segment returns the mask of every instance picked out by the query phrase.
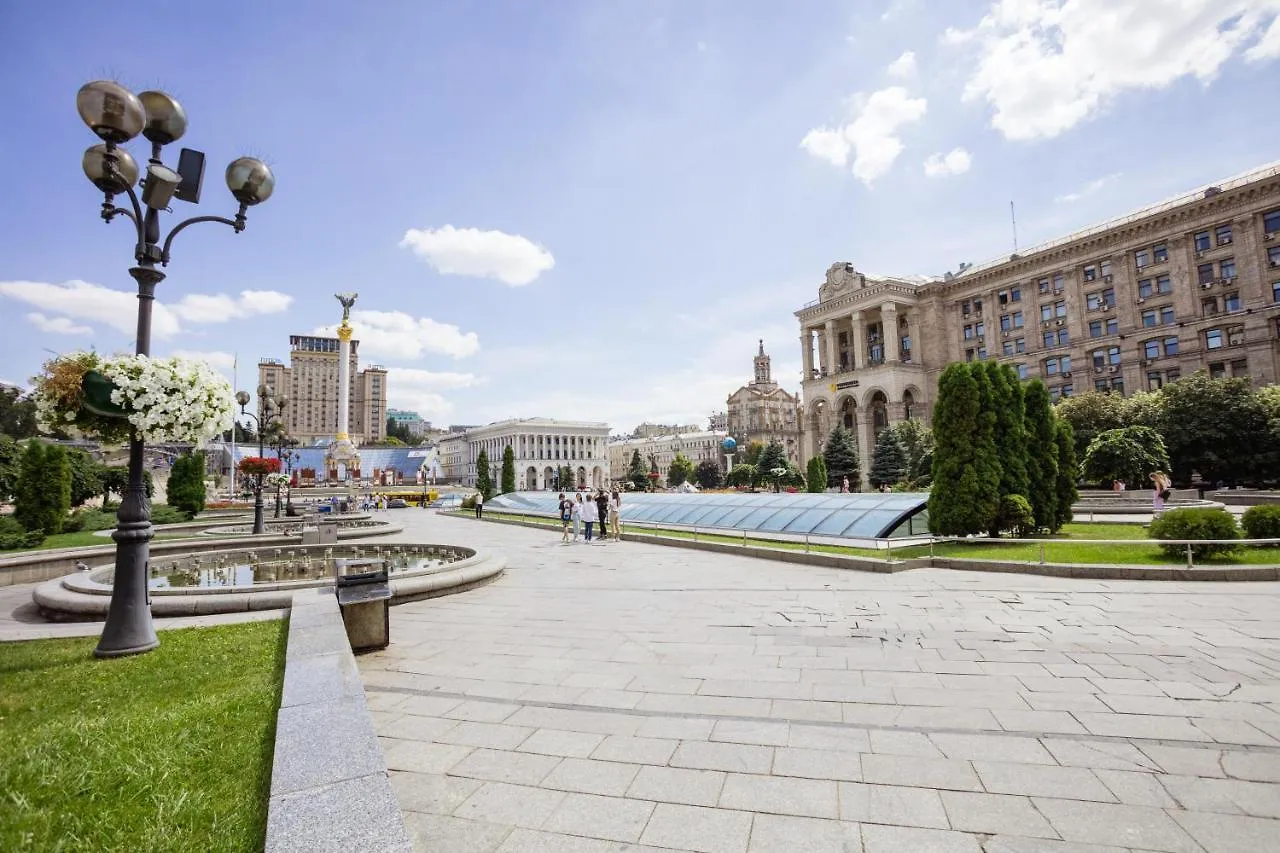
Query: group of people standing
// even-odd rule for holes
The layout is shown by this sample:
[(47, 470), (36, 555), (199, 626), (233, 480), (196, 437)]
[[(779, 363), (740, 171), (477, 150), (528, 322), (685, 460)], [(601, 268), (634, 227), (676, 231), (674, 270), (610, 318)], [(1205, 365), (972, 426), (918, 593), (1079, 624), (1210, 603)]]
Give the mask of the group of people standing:
[[(562, 524), (562, 542), (578, 541), (580, 532), (584, 528), (584, 541), (589, 544), (593, 541), (594, 526), (599, 523), (599, 539), (603, 540), (610, 535), (616, 540), (620, 540), (620, 494), (616, 489), (606, 493), (602, 488), (593, 497), (590, 492), (577, 492), (573, 498), (568, 498), (564, 492), (559, 494), (559, 511)], [(572, 539), (570, 539), (570, 528), (572, 528)]]

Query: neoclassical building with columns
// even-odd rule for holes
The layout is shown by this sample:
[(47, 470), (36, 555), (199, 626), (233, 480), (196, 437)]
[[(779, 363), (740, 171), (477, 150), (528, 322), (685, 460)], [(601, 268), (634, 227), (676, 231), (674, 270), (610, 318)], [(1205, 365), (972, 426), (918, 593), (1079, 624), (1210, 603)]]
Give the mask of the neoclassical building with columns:
[[(441, 441), (455, 446), (457, 455), (461, 456), (458, 475), (465, 485), (476, 485), (476, 462), (482, 449), (487, 452), (491, 479), (496, 487), (500, 486), (502, 459), (506, 447), (511, 445), (515, 459), (516, 489), (521, 490), (596, 488), (608, 487), (610, 480), (609, 457), (607, 447), (610, 429), (607, 423), (566, 421), (543, 418), (507, 420), (468, 429), (451, 442)], [(568, 466), (574, 473), (575, 482), (570, 484), (558, 483), (557, 471)]]
[(939, 374), (949, 362), (994, 360), (1011, 365), (1022, 379), (1041, 378), (1054, 401), (1089, 389), (1124, 394), (1155, 389), (1204, 368), (1212, 377), (1247, 377), (1260, 386), (1280, 379), (1280, 162), (1271, 164), (995, 260), (933, 278), (871, 276), (844, 262), (830, 266), (815, 301), (797, 311), (803, 360), (804, 460), (819, 452), (835, 423), (843, 423), (857, 433), (864, 479), (877, 432), (906, 418), (930, 418)]

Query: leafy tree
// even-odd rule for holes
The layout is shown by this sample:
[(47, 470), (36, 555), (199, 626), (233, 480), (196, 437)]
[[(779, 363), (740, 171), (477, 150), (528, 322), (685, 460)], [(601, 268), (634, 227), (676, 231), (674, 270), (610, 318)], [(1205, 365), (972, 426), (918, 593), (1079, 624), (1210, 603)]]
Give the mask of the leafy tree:
[(1028, 446), (1027, 465), (1029, 488), (1027, 496), (1033, 511), (1036, 528), (1054, 530), (1061, 516), (1058, 505), (1059, 449), (1055, 432), (1055, 416), (1046, 387), (1037, 379), (1027, 384), (1024, 391), (1025, 421)]
[(1025, 429), (1025, 412), (1024, 393), (1019, 379), (1011, 366), (989, 361), (984, 366), (991, 385), (990, 411), (994, 413), (994, 440), (1001, 467), (1000, 495), (1027, 495), (1029, 487), (1027, 469), (1027, 439)]
[(1061, 399), (1055, 406), (1057, 416), (1070, 424), (1073, 430), (1077, 456), (1082, 458), (1094, 436), (1102, 432), (1126, 426), (1126, 404), (1121, 394), (1088, 391)]
[(29, 438), (35, 436), (37, 431), (35, 400), (29, 395), (23, 395), (20, 389), (10, 386), (0, 386), (0, 435), (5, 435), (17, 439)]
[(748, 443), (742, 455), (741, 461), (746, 464), (757, 467), (761, 455), (765, 449), (765, 444), (758, 440), (753, 440)]
[(649, 486), (649, 479), (638, 449), (633, 449), (633, 453), (628, 468), (627, 475), (627, 479), (636, 491), (644, 491)]
[(483, 496), (486, 501), (491, 497), (493, 489), (489, 460), (487, 450), (481, 449), (476, 461), (476, 487)]
[(728, 485), (735, 488), (745, 486), (750, 487), (756, 482), (757, 470), (755, 466), (746, 463), (734, 464), (734, 466), (727, 476), (726, 481)]
[(503, 451), (501, 475), (501, 493), (510, 493), (516, 491), (516, 477), (514, 451), (511, 445), (507, 445)]
[[(114, 493), (123, 497), (128, 485), (128, 466), (106, 466), (101, 469), (99, 476), (104, 503), (109, 503), (111, 494)], [(154, 495), (154, 481), (150, 471), (144, 471), (144, 483), (146, 496), (151, 499)]]
[(694, 468), (693, 479), (700, 489), (712, 489), (717, 488), (722, 484), (723, 476), (720, 466), (713, 460), (703, 460)]
[(399, 422), (392, 418), (387, 418), (385, 433), (387, 439), (396, 439), (403, 444), (410, 445), (416, 444), (418, 440), (412, 433), (407, 425)]
[(78, 507), (102, 492), (101, 478), (105, 467), (85, 451), (73, 448), (66, 453), (71, 475), (71, 491), (70, 496), (71, 506)]
[(689, 480), (694, 472), (694, 466), (691, 460), (682, 453), (678, 452), (668, 468), (667, 482), (670, 487), (678, 486)]
[(571, 467), (566, 465), (558, 467), (558, 471), (560, 482), (560, 489), (567, 491), (574, 491), (577, 485), (574, 473)]
[(969, 535), (989, 530), (997, 514), (1000, 474), (992, 437), (994, 415), (984, 418), (981, 408), (981, 383), (986, 381), (986, 375), (980, 364), (975, 370), (965, 363), (953, 363), (944, 369), (940, 377), (933, 418), (936, 441), (932, 470), (933, 485), (928, 502), (930, 532), (941, 535)]
[(1159, 426), (1167, 447), (1174, 481), (1188, 482), (1195, 471), (1210, 482), (1221, 480), (1231, 483), (1254, 480), (1262, 473), (1263, 461), (1259, 456), (1259, 439), (1269, 433), (1268, 410), (1262, 398), (1252, 392), (1250, 380), (1246, 378), (1211, 379), (1205, 371), (1197, 372), (1161, 389), (1161, 421)]
[(170, 506), (192, 517), (204, 509), (206, 500), (205, 471), (205, 460), (203, 452), (181, 454), (173, 463), (168, 481), (166, 502)]
[(1131, 488), (1138, 488), (1147, 482), (1151, 471), (1168, 471), (1170, 466), (1168, 453), (1162, 436), (1153, 428), (1142, 426), (1131, 426), (1102, 432), (1091, 441), (1083, 461), (1084, 473), (1089, 480), (1106, 484), (1119, 480)]
[(15, 439), (7, 435), (0, 434), (0, 501), (8, 501), (12, 499), (17, 488), (21, 464), (22, 448)]
[(1058, 451), (1058, 469), (1056, 485), (1055, 521), (1051, 529), (1055, 533), (1073, 519), (1072, 506), (1078, 499), (1077, 481), (1079, 480), (1079, 468), (1070, 424), (1063, 420), (1056, 419), (1054, 435)]
[(893, 486), (903, 479), (907, 467), (906, 454), (893, 429), (884, 429), (879, 433), (873, 452), (869, 476), (870, 484), (877, 489), (883, 486)]
[(29, 531), (42, 530), (47, 536), (59, 532), (70, 508), (71, 488), (71, 473), (65, 450), (60, 446), (30, 440), (24, 452), (21, 463), (14, 513), (15, 519)]
[(828, 484), (837, 487), (841, 485), (844, 477), (848, 477), (851, 489), (856, 490), (861, 479), (858, 445), (855, 435), (842, 424), (838, 424), (830, 433), (822, 454), (828, 475)]
[(776, 439), (772, 439), (760, 455), (756, 466), (757, 474), (761, 481), (771, 484), (776, 489), (783, 485), (789, 465), (783, 445)]
[(811, 458), (807, 464), (807, 491), (814, 493), (823, 493), (827, 487), (828, 478), (824, 460), (820, 454)]
[(931, 484), (931, 471), (934, 448), (934, 438), (932, 430), (918, 419), (909, 419), (892, 428), (906, 455), (906, 467), (904, 478), (911, 488), (924, 488)]

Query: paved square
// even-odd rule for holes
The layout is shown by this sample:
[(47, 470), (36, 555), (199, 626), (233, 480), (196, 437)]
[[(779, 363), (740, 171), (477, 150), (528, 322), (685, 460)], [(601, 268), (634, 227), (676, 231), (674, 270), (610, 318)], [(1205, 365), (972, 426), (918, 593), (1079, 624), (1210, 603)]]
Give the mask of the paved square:
[(838, 851), (842, 853), (1118, 853), (1263, 853), (1280, 850), (1280, 583), (1103, 582), (931, 570), (882, 576), (635, 543), (561, 545), (554, 533), (406, 510), (393, 514), (406, 531), (394, 539), (502, 549), (509, 557), (508, 573), (493, 584), (463, 594), (393, 607), (390, 648), (357, 659), (400, 804), (421, 850), (532, 851)]

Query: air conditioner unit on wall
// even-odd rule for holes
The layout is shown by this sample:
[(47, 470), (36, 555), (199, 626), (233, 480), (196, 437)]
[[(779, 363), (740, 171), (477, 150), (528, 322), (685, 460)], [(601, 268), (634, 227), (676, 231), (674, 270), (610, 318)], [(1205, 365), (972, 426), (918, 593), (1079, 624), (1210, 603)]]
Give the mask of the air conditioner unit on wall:
[(1205, 282), (1200, 284), (1201, 289), (1209, 289), (1213, 286), (1213, 282)]
[(1145, 303), (1145, 298), (1136, 298), (1135, 304), (1136, 304), (1140, 305)]
[(1058, 326), (1062, 326), (1066, 323), (1064, 319), (1059, 319), (1055, 321), (1055, 325)]
[(1114, 365), (1109, 367), (1109, 372), (1114, 374), (1118, 372), (1120, 368)]
[(1071, 371), (1067, 371), (1062, 373), (1062, 377), (1065, 378), (1071, 378), (1072, 374), (1072, 372)]

